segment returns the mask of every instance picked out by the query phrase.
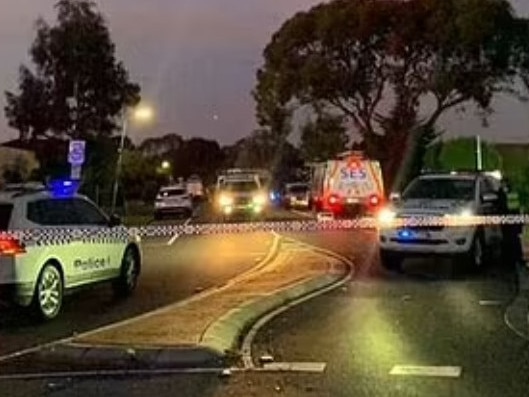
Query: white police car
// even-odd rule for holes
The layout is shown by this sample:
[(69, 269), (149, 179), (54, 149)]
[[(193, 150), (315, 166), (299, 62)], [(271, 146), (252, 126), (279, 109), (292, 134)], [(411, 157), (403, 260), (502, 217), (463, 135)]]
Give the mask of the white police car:
[[(391, 205), (381, 210), (378, 215), (379, 227), (380, 255), (382, 265), (388, 268), (400, 268), (403, 258), (414, 256), (431, 256), (440, 255), (459, 256), (475, 267), (481, 266), (487, 258), (498, 256), (501, 250), (502, 233), (499, 225), (480, 225), (465, 223), (465, 219), (472, 220), (474, 216), (498, 215), (498, 183), (490, 176), (483, 173), (448, 173), (421, 175), (412, 181), (400, 197), (394, 197)], [(405, 227), (397, 223), (408, 218), (419, 220), (429, 217), (439, 221), (434, 224)], [(449, 226), (451, 222), (457, 226)]]
[(139, 237), (131, 236), (115, 217), (108, 218), (90, 199), (76, 193), (78, 183), (71, 181), (60, 181), (51, 184), (49, 188), (40, 185), (27, 185), (11, 186), (0, 192), (0, 290), (2, 297), (21, 306), (31, 308), (41, 319), (48, 320), (55, 318), (61, 310), (64, 294), (77, 288), (104, 281), (111, 281), (116, 293), (122, 296), (129, 295), (135, 289), (140, 272), (142, 259)]

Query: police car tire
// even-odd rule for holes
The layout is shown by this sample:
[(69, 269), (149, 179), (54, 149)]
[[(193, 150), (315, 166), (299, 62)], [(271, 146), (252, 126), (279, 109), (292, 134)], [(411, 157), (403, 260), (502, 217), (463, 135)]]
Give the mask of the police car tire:
[(380, 260), (381, 264), (385, 269), (395, 271), (400, 271), (402, 268), (403, 257), (397, 253), (381, 250), (380, 253)]
[(481, 231), (477, 231), (474, 237), (471, 245), (469, 251), (465, 254), (465, 258), (467, 263), (473, 270), (477, 270), (483, 268), (485, 264), (485, 246), (483, 236)]
[[(115, 295), (119, 297), (126, 297), (132, 294), (135, 289), (137, 285), (137, 280), (139, 275), (140, 269), (140, 265), (139, 258), (136, 252), (133, 247), (128, 247), (125, 252), (123, 256), (121, 268), (119, 277), (115, 279), (112, 285), (114, 290)], [(128, 278), (132, 276), (129, 275), (131, 263), (128, 259), (133, 258), (132, 266), (134, 267), (133, 272), (132, 279)]]
[[(57, 265), (51, 262), (49, 262), (44, 265), (39, 274), (35, 287), (35, 291), (32, 303), (32, 311), (39, 321), (47, 321), (52, 320), (58, 316), (61, 310), (63, 301), (64, 293), (63, 277), (60, 270)], [(48, 314), (43, 306), (44, 302), (41, 301), (40, 296), (41, 291), (40, 287), (45, 277), (49, 276), (55, 278), (58, 284), (57, 298), (58, 302), (54, 311)]]

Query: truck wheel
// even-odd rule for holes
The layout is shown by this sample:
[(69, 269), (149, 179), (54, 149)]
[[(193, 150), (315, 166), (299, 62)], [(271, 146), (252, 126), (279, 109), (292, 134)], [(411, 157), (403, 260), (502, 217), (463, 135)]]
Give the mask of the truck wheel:
[(382, 250), (380, 250), (380, 260), (381, 264), (385, 269), (395, 271), (402, 271), (402, 266), (403, 258), (400, 254), (393, 252)]
[(58, 267), (52, 263), (46, 263), (42, 269), (37, 280), (32, 306), (34, 314), (36, 315), (39, 320), (49, 321), (57, 317), (62, 307), (64, 287), (61, 273)]
[(112, 285), (115, 295), (119, 297), (125, 297), (131, 295), (134, 290), (135, 290), (140, 271), (140, 260), (134, 248), (128, 247), (125, 251), (122, 261), (120, 275), (114, 281)]

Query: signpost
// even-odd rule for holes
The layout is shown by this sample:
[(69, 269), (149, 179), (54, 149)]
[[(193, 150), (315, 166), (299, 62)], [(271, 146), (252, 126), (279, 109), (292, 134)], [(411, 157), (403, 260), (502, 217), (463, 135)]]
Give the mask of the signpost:
[(75, 180), (81, 179), (82, 164), (85, 162), (85, 152), (86, 142), (82, 140), (71, 140), (69, 146), (68, 161), (71, 166), (71, 178)]

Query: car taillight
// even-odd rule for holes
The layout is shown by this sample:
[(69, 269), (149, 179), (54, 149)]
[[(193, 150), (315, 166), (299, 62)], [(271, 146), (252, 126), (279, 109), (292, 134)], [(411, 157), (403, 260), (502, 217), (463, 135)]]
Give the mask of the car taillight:
[(330, 195), (328, 199), (329, 203), (329, 204), (333, 205), (338, 203), (339, 201), (339, 197), (337, 195), (333, 194), (331, 195)]
[(24, 245), (18, 239), (10, 237), (0, 237), (0, 255), (4, 255), (7, 256), (21, 254), (26, 252)]
[(375, 206), (379, 205), (380, 203), (380, 197), (376, 195), (372, 195), (369, 197), (369, 201), (370, 205)]

